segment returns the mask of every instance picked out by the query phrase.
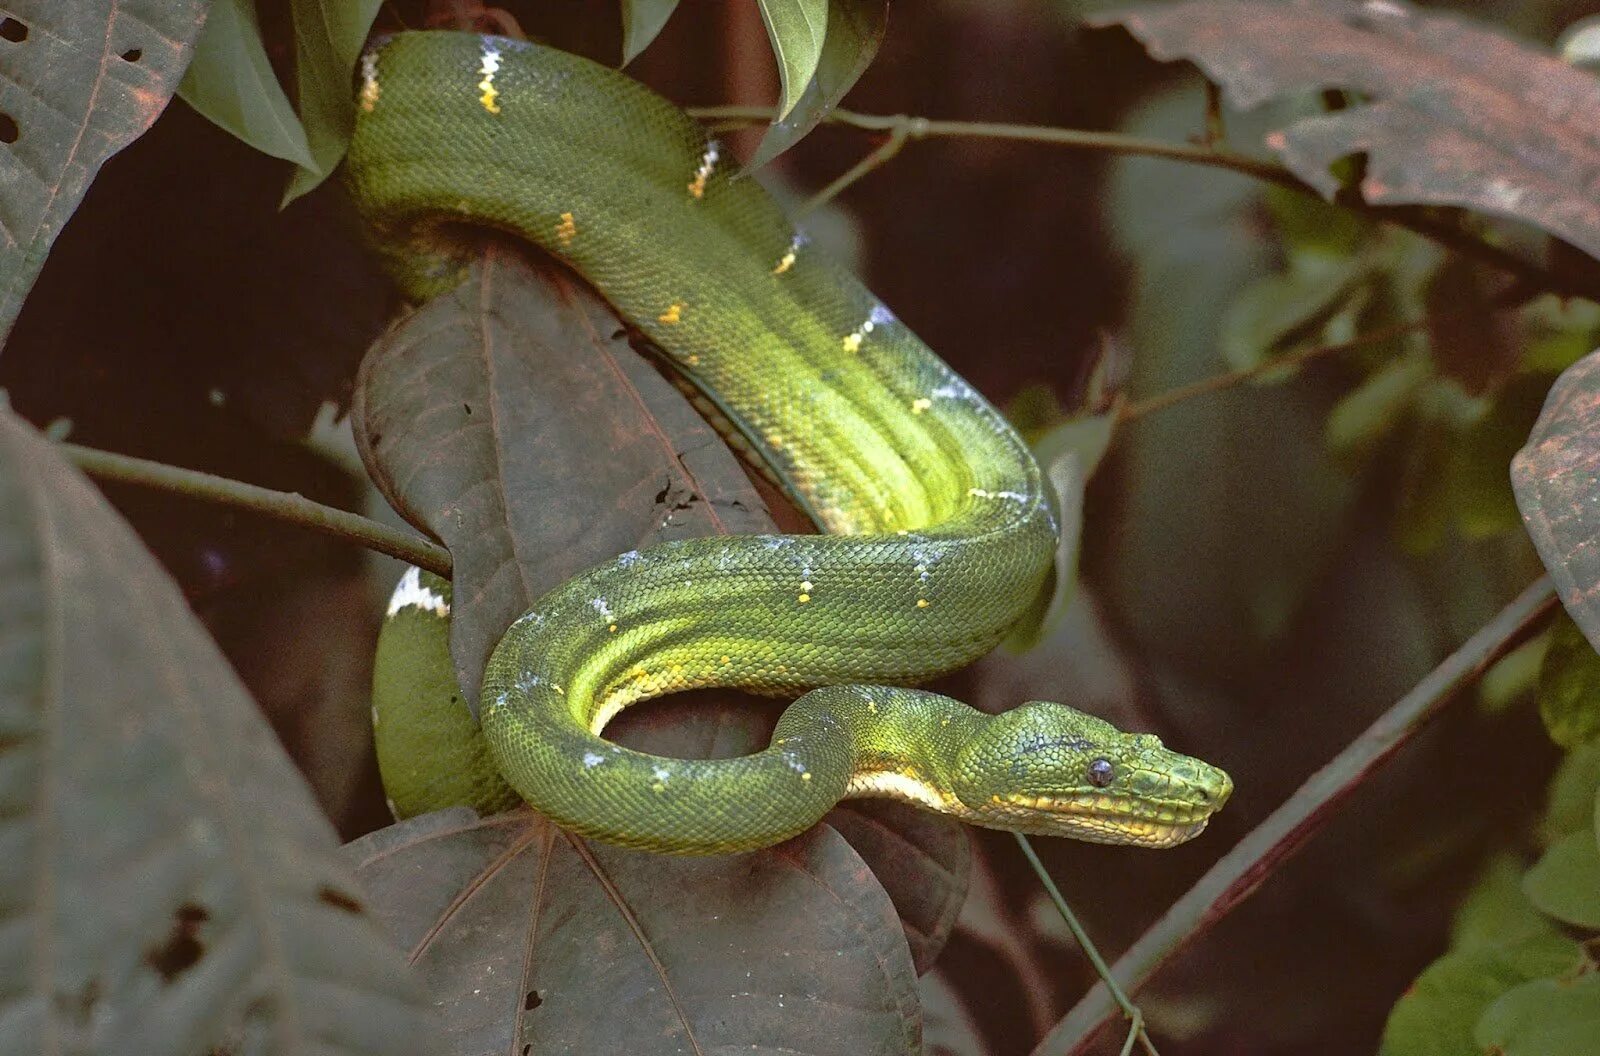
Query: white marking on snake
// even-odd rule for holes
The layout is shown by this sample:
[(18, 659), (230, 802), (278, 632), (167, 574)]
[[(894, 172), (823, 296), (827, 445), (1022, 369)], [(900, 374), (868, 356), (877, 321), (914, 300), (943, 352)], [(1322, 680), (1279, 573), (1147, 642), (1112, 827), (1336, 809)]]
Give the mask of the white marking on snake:
[(586, 769), (595, 767), (601, 764), (605, 761), (605, 757), (592, 752), (586, 752), (583, 757), (583, 763)]
[(483, 78), (477, 86), (481, 93), (480, 101), (486, 111), (493, 114), (501, 113), (496, 101), (499, 93), (493, 84), (494, 75), (500, 67), (501, 55), (498, 49), (486, 38), (483, 43), (482, 61), (479, 71)]
[(421, 570), (412, 565), (403, 575), (397, 584), (388, 604), (387, 615), (392, 616), (406, 608), (415, 607), (431, 612), (440, 617), (448, 617), (450, 613), (450, 604), (443, 595), (424, 586), (420, 580)]
[(713, 139), (708, 141), (701, 158), (700, 163), (688, 185), (688, 192), (694, 199), (701, 199), (704, 195), (708, 181), (713, 173), (719, 159), (720, 144)]
[(993, 491), (974, 487), (968, 489), (968, 495), (974, 497), (995, 500), (1011, 501), (1020, 503), (1029, 501), (1030, 495), (1013, 491)]
[(786, 251), (772, 270), (772, 275), (781, 275), (789, 271), (793, 266), (797, 258), (797, 252), (809, 241), (803, 233), (797, 232), (793, 236)]
[(362, 112), (372, 112), (380, 96), (380, 90), (377, 74), (377, 52), (366, 52), (361, 58), (361, 68), (363, 83), (359, 96)]
[(950, 805), (949, 800), (930, 784), (919, 779), (896, 772), (884, 771), (853, 775), (846, 788), (845, 797), (887, 797), (918, 804), (941, 811)]

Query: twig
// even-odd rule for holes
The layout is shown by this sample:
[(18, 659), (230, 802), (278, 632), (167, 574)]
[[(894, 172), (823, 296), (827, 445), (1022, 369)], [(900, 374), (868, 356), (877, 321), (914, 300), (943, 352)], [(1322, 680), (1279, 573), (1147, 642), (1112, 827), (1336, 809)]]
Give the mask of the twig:
[[(1137, 990), (1178, 951), (1250, 896), (1266, 877), (1310, 840), (1336, 811), (1340, 804), (1381, 768), (1461, 690), (1475, 682), (1487, 668), (1526, 638), (1557, 606), (1556, 594), (1548, 578), (1543, 576), (1511, 602), (1320, 770), (1211, 868), (1118, 960), (1111, 973), (1129, 990)], [(1034, 1049), (1033, 1056), (1078, 1056), (1086, 1051), (1118, 1008), (1106, 985), (1098, 983)]]
[(320, 532), (403, 560), (448, 579), (452, 568), (449, 551), (419, 536), (395, 529), (356, 514), (310, 500), (297, 493), (281, 492), (212, 474), (64, 442), (58, 449), (83, 471), (96, 478), (158, 489), (248, 510), (282, 521)]
[[(1021, 124), (934, 120), (918, 116), (865, 114), (837, 108), (824, 116), (823, 121), (875, 132), (891, 132), (904, 126), (908, 140), (948, 137), (991, 138), (1166, 159), (1232, 171), (1322, 200), (1319, 193), (1284, 166), (1211, 145), (1180, 143), (1114, 133)], [(1600, 298), (1600, 292), (1586, 286), (1580, 277), (1566, 276), (1529, 261), (1458, 226), (1415, 207), (1377, 207), (1359, 201), (1338, 203), (1354, 212), (1412, 230), (1445, 247), (1495, 267), (1522, 282), (1552, 293)], [(689, 109), (691, 116), (723, 124), (768, 121), (775, 115), (771, 107), (725, 105)]]
[[(1444, 320), (1468, 315), (1477, 309), (1465, 308), (1455, 311), (1436, 313), (1417, 320), (1382, 327), (1343, 342), (1310, 347), (1264, 361), (1253, 366), (1204, 378), (1199, 381), (1160, 392), (1144, 399), (1124, 405), (1119, 415), (1119, 421), (1131, 421), (1195, 397), (1230, 388), (1263, 375), (1295, 370), (1307, 363), (1323, 357), (1341, 353), (1427, 329)], [(1519, 307), (1540, 291), (1517, 281), (1492, 298), (1488, 306), (1495, 310), (1509, 310)]]
[(887, 139), (871, 152), (813, 196), (799, 209), (799, 216), (804, 216), (832, 199), (863, 177), (889, 161), (900, 152), (912, 134), (913, 122), (909, 118), (895, 125), (891, 130)]
[(1122, 422), (1130, 421), (1195, 397), (1230, 388), (1263, 375), (1295, 369), (1317, 359), (1388, 340), (1427, 328), (1432, 320), (1426, 318), (1380, 328), (1344, 342), (1315, 346), (1264, 361), (1251, 367), (1207, 377), (1196, 382), (1159, 392), (1147, 398), (1124, 405), (1118, 417)]
[(1096, 947), (1079, 921), (1040, 859), (1026, 835), (1014, 831), (1014, 836), (1031, 866), (1069, 929), (1129, 1023), (1129, 1030), (1119, 1056), (1128, 1056), (1136, 1039), (1140, 1041), (1149, 1056), (1160, 1056), (1145, 1029), (1142, 1011), (1128, 999)]

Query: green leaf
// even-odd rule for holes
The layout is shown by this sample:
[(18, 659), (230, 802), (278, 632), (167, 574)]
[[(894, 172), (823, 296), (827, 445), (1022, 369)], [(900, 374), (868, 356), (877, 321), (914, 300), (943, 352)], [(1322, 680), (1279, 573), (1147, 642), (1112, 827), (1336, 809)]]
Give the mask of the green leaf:
[(292, 0), (296, 45), (296, 73), (300, 114), (314, 166), (298, 168), (291, 178), (280, 205), (284, 206), (316, 187), (332, 173), (344, 156), (353, 129), (354, 103), (351, 88), (352, 73), (382, 0)]
[(1484, 1012), (1504, 994), (1528, 980), (1572, 970), (1583, 960), (1577, 943), (1558, 936), (1542, 936), (1499, 946), (1446, 954), (1424, 970), (1394, 1006), (1385, 1028), (1378, 1056), (1462, 1056), (1479, 1052), (1474, 1043), (1474, 1030)]
[(1478, 1023), (1474, 1038), (1480, 1047), (1499, 1056), (1593, 1056), (1600, 1033), (1600, 973), (1591, 972), (1574, 979), (1539, 979), (1519, 986), (1503, 995), (1486, 1010)]
[(1424, 357), (1410, 356), (1395, 361), (1373, 373), (1361, 385), (1341, 399), (1328, 416), (1326, 427), (1327, 442), (1334, 453), (1347, 456), (1360, 454), (1368, 450), (1392, 430), (1411, 407), (1419, 391), (1430, 375), (1430, 365)]
[(4, 341), (54, 241), (106, 159), (143, 134), (165, 108), (187, 63), (205, 15), (205, 0), (48, 0), (41, 4), (9, 4), (7, 22), (20, 27), (0, 41), (0, 111), (15, 125), (16, 141), (0, 144), (0, 325), (0, 342)]
[(629, 63), (652, 43), (678, 5), (679, 0), (622, 0), (621, 9), (623, 29), (623, 65)]
[(786, 118), (797, 104), (802, 93), (817, 71), (828, 27), (829, 0), (757, 0), (779, 68), (781, 91), (778, 119)]
[(1568, 923), (1600, 930), (1600, 850), (1593, 829), (1588, 827), (1560, 838), (1524, 876), (1523, 887), (1531, 903), (1544, 913)]
[(1337, 259), (1308, 256), (1300, 266), (1259, 280), (1243, 289), (1230, 305), (1223, 319), (1219, 344), (1224, 357), (1233, 369), (1251, 369), (1266, 361), (1269, 356), (1297, 338), (1315, 338), (1319, 325), (1333, 315), (1350, 291), (1350, 287), (1363, 270), (1359, 262), (1351, 258)]
[(1549, 647), (1541, 670), (1539, 684), (1539, 705), (1541, 717), (1552, 740), (1562, 748), (1572, 748), (1600, 735), (1600, 657), (1574, 621), (1564, 615), (1552, 624)]
[(526, 809), (479, 820), (468, 810), (453, 810), (416, 818), (363, 838), (347, 848), (392, 932), (412, 953), (454, 1041), (449, 1053), (626, 1053), (636, 1056), (773, 1051), (909, 1056), (920, 1051), (915, 974), (896, 912), (870, 873), (839, 834), (823, 825), (779, 846), (748, 854), (689, 858), (632, 852), (567, 836)]
[(1458, 443), (1460, 452), (1450, 484), (1456, 525), (1470, 540), (1522, 531), (1522, 523), (1508, 469), (1536, 420), (1548, 386), (1548, 378), (1537, 375), (1524, 375), (1513, 378), (1495, 397), (1486, 414), (1466, 427)]
[(1522, 888), (1523, 868), (1519, 857), (1501, 852), (1490, 861), (1455, 915), (1451, 929), (1451, 944), (1454, 952), (1490, 949), (1536, 937), (1556, 934), (1555, 925), (1532, 905)]
[(1552, 778), (1546, 815), (1541, 827), (1543, 838), (1549, 842), (1589, 826), (1594, 798), (1600, 787), (1600, 740), (1586, 743), (1568, 752)]
[(195, 50), (194, 58), (177, 90), (180, 97), (209, 120), (256, 149), (308, 169), (316, 168), (306, 135), (270, 65), (261, 36), (253, 0), (215, 0)]
[(1494, 663), (1484, 674), (1479, 685), (1479, 700), (1481, 709), (1487, 714), (1497, 714), (1505, 712), (1536, 691), (1540, 673), (1549, 645), (1549, 635), (1543, 633), (1534, 636)]
[(748, 169), (752, 171), (774, 159), (805, 136), (843, 99), (875, 57), (885, 31), (888, 7), (887, 0), (831, 0), (828, 9), (827, 32), (814, 74), (790, 112), (772, 123), (750, 160)]
[(7, 1013), (0, 1016), (0, 1053), (121, 1052), (160, 1056), (229, 1051), (244, 1038), (261, 1054), (432, 1053), (429, 1003), (375, 919), (305, 783), (175, 584), (95, 489), (28, 425), (0, 408), (0, 846), (0, 932), (8, 937), (0, 972)]

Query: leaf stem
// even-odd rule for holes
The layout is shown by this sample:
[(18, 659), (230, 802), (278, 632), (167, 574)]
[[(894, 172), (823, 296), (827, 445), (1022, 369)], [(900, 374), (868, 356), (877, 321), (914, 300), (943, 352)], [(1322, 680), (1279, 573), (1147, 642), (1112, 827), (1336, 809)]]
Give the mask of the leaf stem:
[(1395, 338), (1427, 328), (1432, 320), (1426, 318), (1382, 327), (1344, 342), (1310, 347), (1267, 360), (1247, 368), (1210, 376), (1189, 384), (1175, 387), (1123, 406), (1118, 418), (1123, 422), (1130, 421), (1198, 396), (1228, 389), (1261, 376), (1281, 372), (1291, 372), (1314, 360)]
[[(1557, 607), (1557, 596), (1548, 577), (1541, 577), (1498, 613), (1320, 770), (1214, 865), (1117, 961), (1110, 973), (1130, 990), (1137, 990), (1178, 951), (1254, 893), (1267, 876), (1308, 842), (1351, 794), (1394, 757), (1459, 691), (1476, 682), (1486, 669), (1532, 634)], [(1086, 994), (1034, 1049), (1032, 1056), (1081, 1056), (1119, 1007), (1103, 982)]]
[[(1323, 200), (1320, 194), (1286, 167), (1213, 144), (1180, 143), (1116, 133), (1024, 124), (936, 120), (919, 116), (868, 114), (837, 108), (822, 118), (825, 122), (876, 132), (903, 130), (906, 140), (954, 137), (998, 139), (1172, 160), (1235, 172)], [(1379, 207), (1358, 201), (1337, 203), (1350, 211), (1410, 229), (1445, 247), (1485, 263), (1543, 291), (1600, 299), (1600, 293), (1586, 285), (1580, 276), (1565, 275), (1529, 261), (1417, 206)], [(690, 108), (691, 116), (725, 125), (770, 121), (775, 113), (771, 107), (731, 105)], [(883, 158), (873, 163), (866, 171), (882, 163)]]
[[(1442, 321), (1466, 316), (1473, 308), (1431, 314), (1420, 319), (1384, 326), (1343, 342), (1314, 346), (1269, 359), (1247, 368), (1218, 374), (1166, 390), (1123, 406), (1119, 415), (1119, 421), (1131, 421), (1195, 397), (1227, 389), (1264, 375), (1293, 371), (1314, 360), (1426, 330)], [(1515, 310), (1535, 295), (1536, 289), (1522, 283), (1512, 283), (1491, 300), (1489, 306), (1496, 311)]]
[(1012, 832), (1032, 868), (1042, 883), (1060, 915), (1129, 1023), (1129, 1029), (1120, 1056), (1128, 1056), (1136, 1039), (1140, 1040), (1149, 1056), (1160, 1056), (1145, 1029), (1142, 1011), (1132, 1003), (1120, 986), (1103, 958), (1072, 910), (1037, 854), (1027, 836), (1019, 832)]
[(896, 124), (891, 130), (887, 139), (848, 170), (810, 198), (799, 210), (798, 215), (802, 217), (834, 198), (854, 183), (886, 163), (898, 154), (910, 137), (910, 121), (904, 121)]
[(64, 442), (58, 449), (84, 472), (96, 478), (147, 487), (244, 509), (385, 553), (449, 579), (452, 559), (447, 549), (412, 533), (401, 531), (359, 515), (310, 500), (297, 493), (282, 492), (196, 470)]

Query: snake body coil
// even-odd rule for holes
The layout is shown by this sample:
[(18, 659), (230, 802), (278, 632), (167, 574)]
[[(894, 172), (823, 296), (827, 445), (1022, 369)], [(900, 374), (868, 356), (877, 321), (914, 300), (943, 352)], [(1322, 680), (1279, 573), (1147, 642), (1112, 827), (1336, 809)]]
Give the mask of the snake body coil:
[[(994, 718), (939, 695), (895, 687), (964, 665), (993, 647), (1036, 598), (1050, 566), (1058, 530), (1039, 468), (1011, 426), (850, 275), (809, 245), (753, 180), (738, 179), (717, 144), (676, 108), (625, 76), (564, 52), (501, 38), (435, 32), (399, 34), (366, 58), (347, 179), (408, 293), (421, 297), (452, 284), (459, 267), (433, 249), (440, 226), (468, 220), (523, 236), (571, 264), (710, 398), (828, 535), (694, 538), (623, 555), (556, 588), (507, 631), (486, 669), (480, 715), (493, 763), (522, 798), (565, 827), (612, 842), (670, 853), (714, 853), (766, 846), (806, 829), (845, 795), (893, 795), (985, 825), (1111, 842), (1167, 846), (1197, 834), (1231, 788), (1221, 771), (1059, 704), (1032, 702)], [(703, 686), (734, 686), (777, 695), (810, 690), (786, 711), (768, 749), (723, 761), (667, 759), (623, 749), (598, 736), (617, 710), (651, 696)]]

